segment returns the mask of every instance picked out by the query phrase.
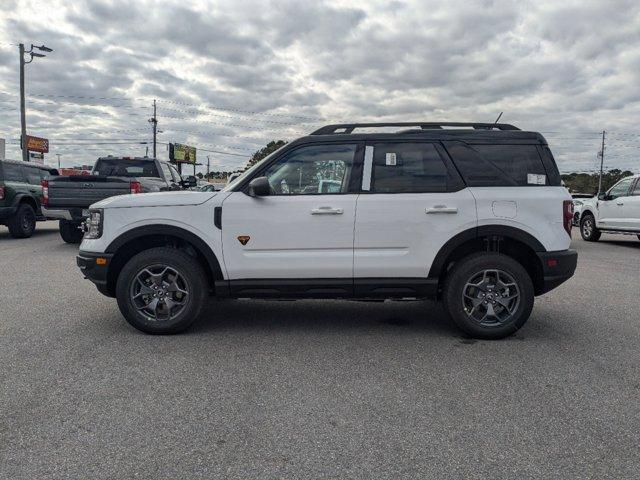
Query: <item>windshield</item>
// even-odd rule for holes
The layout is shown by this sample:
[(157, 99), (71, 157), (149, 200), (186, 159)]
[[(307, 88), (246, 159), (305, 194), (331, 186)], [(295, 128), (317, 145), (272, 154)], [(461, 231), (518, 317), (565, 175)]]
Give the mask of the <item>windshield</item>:
[(124, 159), (112, 158), (114, 159), (98, 159), (93, 170), (93, 175), (127, 177), (159, 177), (155, 162), (150, 160)]
[(260, 166), (266, 161), (270, 159), (275, 153), (280, 152), (280, 148), (267, 156), (255, 164), (236, 178), (222, 189), (222, 192), (225, 192), (233, 190), (233, 188), (254, 172)]

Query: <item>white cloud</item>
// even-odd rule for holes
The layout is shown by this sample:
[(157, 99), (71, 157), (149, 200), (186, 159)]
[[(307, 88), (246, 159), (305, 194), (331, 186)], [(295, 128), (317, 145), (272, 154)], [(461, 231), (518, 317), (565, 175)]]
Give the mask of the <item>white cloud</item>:
[[(640, 169), (635, 153), (640, 145), (640, 88), (640, 5), (632, 1), (572, 2), (518, 2), (496, 1), (461, 2), (324, 2), (282, 1), (275, 2), (103, 1), (86, 0), (81, 2), (49, 1), (20, 1), (0, 12), (0, 92), (0, 121), (5, 135), (14, 140), (19, 135), (17, 49), (12, 43), (45, 43), (56, 50), (46, 59), (39, 59), (27, 67), (29, 132), (50, 137), (53, 153), (62, 153), (65, 163), (87, 163), (102, 153), (143, 154), (144, 146), (134, 144), (101, 151), (61, 145), (66, 138), (126, 138), (148, 142), (151, 99), (158, 98), (162, 141), (192, 142), (201, 147), (246, 154), (274, 138), (292, 139), (322, 123), (368, 120), (430, 120), (491, 121), (503, 110), (503, 120), (527, 129), (545, 132), (562, 170), (594, 168), (599, 142), (597, 131), (609, 130), (608, 165)], [(241, 157), (211, 154), (217, 163), (231, 167), (244, 163)], [(13, 145), (8, 153), (16, 157), (20, 154)]]

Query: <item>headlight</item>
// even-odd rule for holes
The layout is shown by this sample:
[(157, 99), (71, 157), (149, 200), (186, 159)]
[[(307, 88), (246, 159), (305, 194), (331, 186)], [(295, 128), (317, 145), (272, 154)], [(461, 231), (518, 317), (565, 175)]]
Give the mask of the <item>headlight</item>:
[(84, 239), (96, 239), (101, 237), (103, 228), (103, 210), (90, 210), (89, 215), (85, 222), (85, 230)]

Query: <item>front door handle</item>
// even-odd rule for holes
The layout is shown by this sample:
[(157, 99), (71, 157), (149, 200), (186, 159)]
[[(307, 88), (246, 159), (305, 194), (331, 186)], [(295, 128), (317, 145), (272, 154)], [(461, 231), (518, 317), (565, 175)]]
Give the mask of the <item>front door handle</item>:
[(458, 211), (457, 207), (448, 207), (445, 205), (437, 205), (433, 207), (429, 207), (425, 209), (426, 214), (456, 214)]
[(343, 209), (339, 208), (334, 208), (327, 206), (320, 206), (322, 207), (315, 208), (311, 210), (311, 214), (314, 215), (340, 215), (344, 213)]
[(623, 201), (617, 201), (616, 204), (621, 206), (624, 205)]

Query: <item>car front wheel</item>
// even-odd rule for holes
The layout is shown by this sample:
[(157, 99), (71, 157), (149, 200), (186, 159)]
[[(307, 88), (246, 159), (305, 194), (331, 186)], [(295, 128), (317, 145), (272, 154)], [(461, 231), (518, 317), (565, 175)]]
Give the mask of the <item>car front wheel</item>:
[(173, 334), (187, 329), (198, 317), (205, 302), (208, 290), (208, 285), (205, 273), (197, 260), (176, 248), (158, 247), (141, 252), (129, 260), (123, 268), (117, 280), (116, 293), (119, 309), (129, 324), (146, 333), (155, 334)]
[(522, 265), (510, 257), (494, 253), (479, 253), (468, 256), (456, 263), (449, 273), (445, 282), (443, 293), (444, 306), (454, 323), (462, 330), (473, 337), (485, 339), (499, 339), (511, 335), (524, 325), (531, 313), (534, 301), (534, 290), (532, 280)]
[(595, 242), (600, 239), (601, 233), (596, 226), (595, 218), (592, 214), (588, 213), (583, 216), (580, 223), (580, 230), (583, 240), (591, 242)]

